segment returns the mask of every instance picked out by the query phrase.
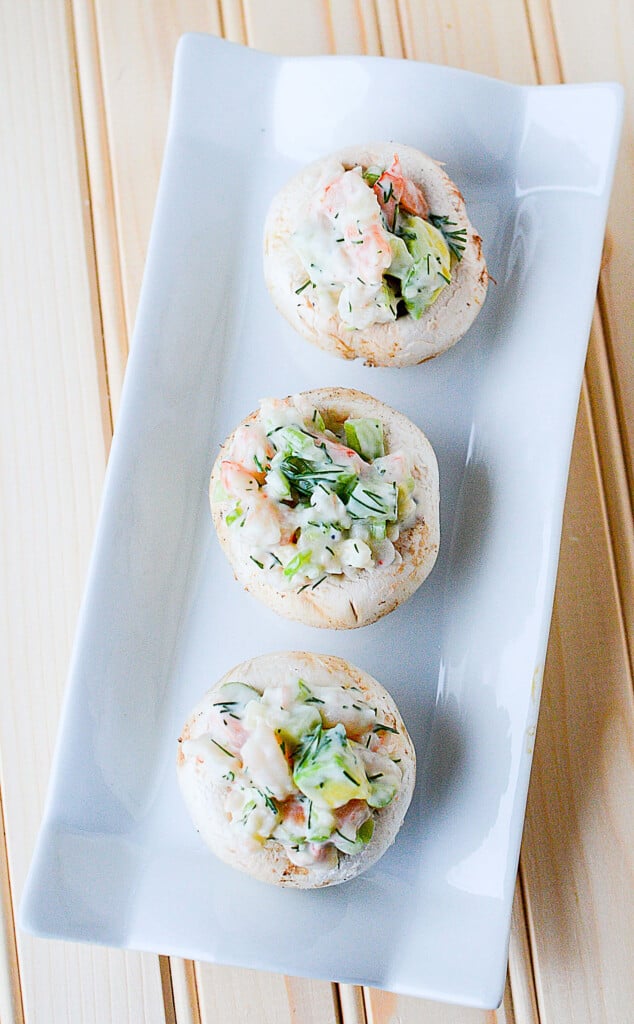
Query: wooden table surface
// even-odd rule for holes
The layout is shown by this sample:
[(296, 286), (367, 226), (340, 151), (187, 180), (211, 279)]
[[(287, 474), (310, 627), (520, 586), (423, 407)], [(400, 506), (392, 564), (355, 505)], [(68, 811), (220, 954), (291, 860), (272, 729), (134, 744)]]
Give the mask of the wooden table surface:
[[(420, 1024), (506, 1022), (521, 1024), (626, 1024), (634, 1019), (634, 717), (632, 679), (634, 529), (632, 523), (634, 384), (632, 350), (634, 125), (632, 116), (634, 5), (609, 0), (312, 0), (0, 0), (0, 148), (2, 401), (2, 707), (0, 722), (3, 841), (0, 845), (0, 1022), (232, 1024), (245, 1021), (303, 1024)], [(556, 598), (514, 910), (508, 981), (501, 1009), (487, 1013), (364, 990), (142, 954), (35, 939), (15, 929), (14, 918), (41, 817), (64, 685), (135, 315), (166, 130), (174, 50), (179, 35), (189, 30), (209, 32), (277, 53), (368, 53), (445, 63), (520, 83), (619, 80), (630, 91), (572, 461)]]

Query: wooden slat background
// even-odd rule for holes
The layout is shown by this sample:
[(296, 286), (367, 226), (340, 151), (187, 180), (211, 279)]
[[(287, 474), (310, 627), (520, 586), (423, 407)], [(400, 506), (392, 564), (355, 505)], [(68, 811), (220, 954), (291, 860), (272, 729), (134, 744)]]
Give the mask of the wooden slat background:
[[(569, 1021), (627, 1024), (634, 1007), (634, 715), (632, 679), (634, 531), (633, 527), (634, 371), (630, 342), (634, 264), (630, 237), (634, 212), (634, 126), (632, 122), (634, 7), (616, 0), (410, 0), (0, 0), (0, 203), (2, 231), (0, 280), (2, 509), (2, 671), (0, 847), (0, 1023), (230, 1024), (245, 1021), (293, 1024), (558, 1024)], [(369, 53), (446, 63), (522, 83), (619, 79), (628, 89), (628, 104), (570, 475), (558, 584), (514, 911), (507, 985), (501, 1009), (487, 1013), (369, 991), (171, 959), (32, 939), (14, 929), (14, 916), (40, 819), (70, 651), (136, 308), (164, 143), (175, 44), (184, 31), (206, 31), (277, 53)]]

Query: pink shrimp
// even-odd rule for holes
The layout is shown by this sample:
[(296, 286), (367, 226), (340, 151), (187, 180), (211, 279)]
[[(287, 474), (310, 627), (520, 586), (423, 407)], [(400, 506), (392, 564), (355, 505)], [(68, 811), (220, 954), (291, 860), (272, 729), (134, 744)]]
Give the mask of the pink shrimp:
[(362, 232), (354, 225), (349, 226), (346, 236), (346, 240), (349, 244), (354, 261), (355, 268), (371, 280), (388, 268), (392, 259), (389, 237), (381, 224), (376, 223), (365, 226)]
[(342, 831), (344, 835), (350, 838), (354, 838), (360, 826), (371, 817), (371, 811), (365, 801), (361, 800), (351, 800), (334, 812), (338, 828)]
[(382, 457), (381, 462), (381, 467), (385, 480), (390, 482), (401, 483), (410, 475), (410, 464), (404, 453), (400, 451), (396, 451)]
[(244, 466), (237, 462), (229, 460), (223, 460), (221, 464), (221, 479), (222, 485), (229, 494), (234, 497), (240, 497), (257, 492), (259, 487), (258, 480), (256, 474), (249, 472)]
[(247, 739), (249, 735), (241, 720), (222, 710), (218, 707), (214, 707), (213, 734), (213, 740), (232, 753), (237, 754)]
[(264, 467), (274, 455), (274, 449), (265, 434), (264, 430), (259, 423), (242, 424), (235, 432), (231, 448), (231, 454), (232, 460), (246, 467), (256, 476), (260, 477), (262, 470), (256, 471), (258, 465)]
[(425, 219), (429, 213), (429, 206), (421, 189), (412, 181), (404, 177), (402, 171), (398, 154), (395, 154), (392, 166), (383, 172), (373, 187), (388, 224), (392, 226), (395, 218), (397, 205), (407, 212)]
[(306, 813), (306, 808), (303, 802), (299, 798), (292, 797), (283, 802), (281, 809), (283, 821), (301, 829), (305, 827), (307, 818)]
[(379, 729), (372, 733), (367, 748), (376, 753), (384, 754), (389, 756), (392, 751), (394, 744), (393, 733), (386, 729)]
[(308, 847), (309, 851), (314, 862), (319, 863), (326, 861), (333, 861), (336, 857), (336, 853), (333, 848), (329, 843), (310, 843)]
[(338, 442), (333, 441), (324, 434), (319, 433), (315, 435), (319, 442), (325, 444), (326, 449), (331, 458), (338, 463), (345, 465), (357, 473), (361, 472), (365, 464), (363, 460), (356, 451)]

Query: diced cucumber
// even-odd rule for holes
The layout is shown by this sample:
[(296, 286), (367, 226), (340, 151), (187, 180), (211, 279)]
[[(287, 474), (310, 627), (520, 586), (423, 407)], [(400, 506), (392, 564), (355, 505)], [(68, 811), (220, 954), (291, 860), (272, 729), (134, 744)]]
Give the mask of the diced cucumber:
[(385, 520), (370, 520), (367, 524), (370, 540), (379, 541), (386, 539), (387, 525)]
[(278, 500), (283, 500), (291, 495), (291, 490), (289, 482), (279, 468), (274, 467), (266, 474), (266, 489), (270, 496)]
[(374, 819), (368, 818), (358, 829), (355, 837), (350, 837), (340, 830), (335, 830), (332, 836), (331, 840), (337, 849), (344, 853), (351, 855), (359, 853), (367, 844), (372, 837), (374, 829)]
[(222, 686), (215, 692), (213, 703), (215, 707), (226, 708), (235, 714), (240, 714), (249, 703), (255, 700), (260, 700), (261, 694), (254, 688), (247, 684), (237, 681), (230, 681)]
[(350, 515), (358, 519), (397, 521), (397, 487), (388, 481), (378, 479), (367, 485), (360, 481), (355, 487), (348, 502), (347, 510)]
[(291, 455), (296, 454), (312, 460), (323, 461), (323, 451), (316, 446), (315, 439), (299, 427), (291, 426), (286, 426), (279, 429), (272, 434), (270, 439), (277, 449)]
[(358, 452), (364, 459), (371, 460), (385, 455), (382, 423), (378, 420), (366, 418), (350, 419), (345, 421), (344, 426), (346, 442), (348, 446)]
[(213, 495), (213, 502), (222, 502), (230, 500), (230, 496), (220, 482), (221, 481), (217, 481), (214, 488)]
[(392, 776), (382, 775), (378, 778), (373, 778), (370, 782), (370, 794), (367, 799), (368, 805), (375, 808), (381, 808), (386, 806), (391, 802), (399, 788), (400, 780)]

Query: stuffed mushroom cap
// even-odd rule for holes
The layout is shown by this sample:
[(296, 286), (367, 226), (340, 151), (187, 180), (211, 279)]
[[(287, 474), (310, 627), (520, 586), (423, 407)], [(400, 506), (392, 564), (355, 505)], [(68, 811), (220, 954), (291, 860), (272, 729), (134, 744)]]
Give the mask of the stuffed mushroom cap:
[(437, 161), (413, 148), (395, 142), (349, 147), (310, 164), (289, 181), (271, 201), (264, 233), (264, 275), (272, 300), (291, 325), (308, 340), (335, 355), (349, 359), (362, 357), (367, 364), (398, 367), (420, 363), (450, 348), (466, 333), (485, 301), (488, 279), (480, 238), (468, 219), (463, 197)]
[(262, 881), (287, 887), (316, 888), (347, 881), (373, 865), (394, 841), (410, 802), (415, 782), (415, 749), (392, 697), (374, 678), (340, 658), (301, 652), (286, 652), (259, 656), (233, 668), (201, 700), (188, 719), (178, 740), (177, 771), (182, 795), (201, 838), (222, 861)]
[(218, 537), (237, 579), (249, 592), (283, 616), (318, 627), (352, 628), (372, 623), (410, 597), (429, 574), (436, 560), (439, 544), (439, 490), (437, 462), (430, 441), (407, 417), (367, 394), (344, 388), (324, 388), (262, 403), (261, 409), (248, 416), (222, 445), (210, 478), (210, 504)]

